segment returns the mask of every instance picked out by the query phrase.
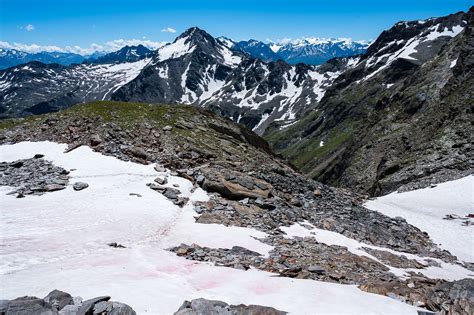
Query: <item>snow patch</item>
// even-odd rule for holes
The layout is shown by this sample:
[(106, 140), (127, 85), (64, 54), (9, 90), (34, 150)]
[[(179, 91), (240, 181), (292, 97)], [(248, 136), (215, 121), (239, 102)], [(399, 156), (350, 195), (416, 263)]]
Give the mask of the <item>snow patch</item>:
[(463, 261), (474, 263), (474, 234), (472, 230), (472, 226), (463, 226), (460, 220), (443, 220), (444, 216), (448, 214), (455, 214), (461, 217), (474, 213), (474, 176), (471, 175), (460, 179), (440, 184), (433, 188), (428, 188), (400, 193), (393, 193), (369, 201), (364, 205), (371, 210), (378, 211), (391, 217), (401, 216), (407, 220), (407, 222), (427, 232), (432, 240), (442, 248), (449, 251)]
[(182, 38), (178, 39), (173, 43), (168, 44), (158, 49), (158, 51), (159, 61), (163, 61), (165, 60), (178, 58), (184, 55), (191, 53), (195, 48), (194, 46), (190, 46), (190, 44), (186, 42), (187, 38)]

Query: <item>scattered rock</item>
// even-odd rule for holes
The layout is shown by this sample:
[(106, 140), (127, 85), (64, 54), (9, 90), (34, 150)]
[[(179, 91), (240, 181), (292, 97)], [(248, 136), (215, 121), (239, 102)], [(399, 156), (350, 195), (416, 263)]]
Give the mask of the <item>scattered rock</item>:
[(42, 186), (43, 191), (49, 192), (61, 190), (66, 188), (65, 187), (64, 185), (56, 184), (49, 184)]
[(147, 152), (142, 148), (140, 147), (132, 147), (128, 149), (133, 156), (141, 159), (146, 160), (148, 156)]
[(110, 243), (106, 244), (111, 247), (118, 248), (126, 248), (126, 247), (122, 245), (115, 242)]
[(87, 188), (90, 186), (86, 183), (82, 182), (77, 182), (73, 184), (73, 188), (75, 191), (79, 191)]
[(168, 181), (166, 177), (157, 177), (154, 181), (160, 185), (164, 185), (167, 184)]
[(28, 195), (41, 195), (45, 193), (65, 189), (69, 179), (68, 171), (60, 167), (56, 167), (50, 162), (40, 158), (33, 158), (15, 161), (11, 163), (0, 162), (0, 186), (5, 186), (16, 187), (16, 189), (11, 193), (16, 194), (17, 198), (22, 198)]
[(167, 187), (166, 187), (163, 192), (162, 194), (169, 199), (178, 199), (178, 195), (182, 194), (181, 193), (178, 189)]
[(321, 266), (315, 265), (311, 265), (306, 269), (310, 272), (318, 274), (324, 274), (325, 270)]
[(143, 196), (137, 193), (130, 193), (129, 195), (132, 196), (141, 197)]
[(167, 125), (161, 129), (164, 131), (170, 131), (174, 128), (172, 126), (168, 125)]
[(158, 164), (157, 163), (154, 167), (155, 171), (162, 173), (160, 172), (166, 172), (166, 169), (162, 166)]
[(102, 138), (97, 134), (93, 134), (90, 138), (90, 142), (91, 146), (96, 146), (102, 143)]

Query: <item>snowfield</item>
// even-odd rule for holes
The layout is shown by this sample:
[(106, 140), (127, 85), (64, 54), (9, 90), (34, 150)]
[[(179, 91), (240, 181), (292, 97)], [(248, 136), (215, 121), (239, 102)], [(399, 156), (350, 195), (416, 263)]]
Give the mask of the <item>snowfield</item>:
[(474, 176), (471, 175), (460, 179), (440, 184), (433, 188), (426, 188), (408, 192), (400, 193), (395, 192), (390, 194), (367, 202), (365, 205), (369, 209), (377, 211), (392, 217), (399, 216), (405, 218), (407, 222), (427, 232), (434, 242), (438, 244), (442, 248), (447, 250), (458, 257), (459, 260), (467, 262), (474, 262), (474, 234), (473, 227), (462, 225), (462, 220), (444, 220), (445, 215), (454, 214), (462, 218), (474, 213)]
[[(11, 161), (31, 157), (37, 153), (45, 154), (45, 159), (71, 171), (70, 185), (64, 190), (19, 199), (7, 194), (12, 188), (0, 186), (0, 299), (9, 299), (26, 295), (44, 296), (53, 289), (60, 289), (85, 298), (110, 294), (113, 299), (129, 304), (140, 314), (171, 314), (179, 308), (183, 301), (201, 297), (221, 300), (231, 304), (255, 304), (274, 307), (295, 314), (417, 314), (417, 308), (390, 298), (361, 291), (356, 286), (327, 283), (318, 281), (278, 277), (273, 274), (253, 269), (247, 271), (215, 266), (211, 264), (191, 261), (177, 256), (165, 249), (184, 243), (203, 246), (229, 248), (238, 245), (267, 255), (271, 247), (259, 241), (266, 234), (252, 229), (210, 224), (197, 224), (191, 202), (183, 208), (177, 207), (160, 194), (145, 186), (159, 175), (168, 176), (168, 185), (178, 184), (181, 191), (193, 201), (208, 199), (207, 194), (199, 188), (195, 190), (188, 180), (165, 173), (157, 173), (152, 166), (126, 162), (94, 152), (88, 147), (81, 147), (64, 154), (66, 145), (49, 142), (24, 142), (13, 145), (2, 145), (0, 152), (0, 161)], [(322, 234), (333, 232), (313, 231), (322, 237), (321, 241), (337, 244), (341, 242), (356, 252), (354, 240), (344, 239), (342, 235)], [(296, 225), (287, 229), (288, 237), (309, 233)], [(74, 191), (71, 184), (77, 181), (87, 182), (90, 188), (80, 191)], [(127, 248), (113, 248), (106, 245), (111, 242), (123, 244)], [(141, 197), (130, 195), (137, 192)]]

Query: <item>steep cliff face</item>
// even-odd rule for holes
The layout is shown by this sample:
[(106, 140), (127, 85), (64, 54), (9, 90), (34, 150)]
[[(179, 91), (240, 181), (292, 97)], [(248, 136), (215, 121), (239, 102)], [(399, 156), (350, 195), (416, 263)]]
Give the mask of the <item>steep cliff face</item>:
[(444, 17), (422, 21), (400, 22), (388, 31), (384, 31), (357, 64), (337, 78), (317, 107), (299, 122), (287, 128), (282, 128), (277, 125), (268, 130), (266, 136), (276, 151), (285, 155), (298, 167), (310, 176), (334, 185), (349, 187), (375, 195), (393, 191), (407, 184), (423, 186), (458, 177), (468, 172), (471, 167), (470, 135), (473, 93), (473, 8), (467, 13), (459, 13)]

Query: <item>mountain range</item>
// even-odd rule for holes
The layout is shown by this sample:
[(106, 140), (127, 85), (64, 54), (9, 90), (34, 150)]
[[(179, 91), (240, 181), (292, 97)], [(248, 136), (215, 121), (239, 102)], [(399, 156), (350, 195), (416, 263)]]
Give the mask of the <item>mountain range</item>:
[(152, 53), (153, 51), (142, 45), (130, 46), (127, 45), (116, 51), (108, 53), (101, 51), (97, 51), (88, 55), (82, 55), (74, 53), (64, 52), (49, 52), (45, 51), (34, 53), (29, 53), (14, 49), (6, 49), (0, 48), (0, 70), (35, 61), (47, 64), (54, 64), (52, 63), (68, 66), (73, 64), (90, 63), (113, 63), (137, 61)]
[(329, 39), (307, 38), (288, 42), (280, 43), (271, 42), (267, 43), (255, 40), (233, 42), (231, 48), (245, 52), (256, 58), (266, 61), (273, 61), (282, 60), (290, 64), (304, 63), (307, 64), (318, 65), (336, 57), (347, 57), (364, 54), (371, 43), (367, 41), (353, 41), (350, 39)]
[[(225, 37), (219, 37), (218, 40), (230, 49), (243, 52), (264, 61), (275, 61), (282, 60), (291, 64), (301, 63), (312, 64), (320, 64), (334, 57), (344, 57), (356, 55), (364, 53), (368, 46), (368, 42), (364, 41), (355, 42), (348, 39), (323, 39), (309, 38), (283, 43), (265, 43), (261, 41), (254, 40), (242, 41), (237, 42)], [(151, 53), (151, 50), (141, 44), (134, 46), (124, 46), (120, 50), (108, 53), (101, 51), (97, 51), (88, 55), (82, 55), (74, 53), (64, 52), (49, 52), (45, 51), (33, 53), (26, 52), (14, 49), (10, 49), (0, 48), (0, 69), (4, 69), (33, 61), (38, 61), (47, 64), (56, 63), (67, 66), (73, 64), (87, 62), (93, 63), (97, 62), (100, 63), (134, 61), (138, 60), (138, 56), (143, 56)], [(127, 58), (126, 55), (127, 51), (130, 51)], [(134, 53), (130, 52), (135, 49)]]
[[(444, 17), (410, 22), (400, 22), (382, 33), (363, 55), (334, 58), (318, 66), (303, 64), (292, 65), (282, 61), (264, 61), (234, 47), (235, 43), (225, 38), (215, 38), (197, 27), (190, 28), (170, 43), (151, 53), (147, 50), (128, 47), (98, 63), (86, 63), (67, 66), (34, 62), (0, 71), (0, 109), (2, 117), (17, 117), (56, 111), (81, 102), (96, 100), (135, 101), (151, 103), (189, 104), (205, 108), (244, 125), (266, 138), (277, 152), (282, 154), (311, 177), (334, 185), (356, 186), (358, 190), (374, 194), (390, 191), (416, 177), (450, 176), (449, 169), (466, 170), (469, 166), (466, 160), (453, 158), (453, 154), (439, 155), (431, 152), (429, 148), (443, 148), (462, 156), (468, 153), (464, 135), (467, 127), (465, 119), (458, 116), (465, 111), (458, 99), (472, 100), (472, 71), (470, 67), (472, 51), (468, 49), (472, 39), (472, 9), (467, 13), (462, 12)], [(426, 170), (426, 164), (432, 165), (431, 170)], [(451, 97), (458, 92), (458, 98)]]
[[(55, 111), (79, 102), (95, 100), (129, 100), (151, 102), (192, 104), (208, 108), (234, 120), (242, 123), (260, 133), (274, 120), (293, 120), (299, 116), (301, 112), (320, 100), (325, 90), (339, 74), (356, 60), (350, 58), (333, 61), (321, 66), (314, 66), (302, 64), (292, 65), (279, 61), (265, 62), (240, 51), (231, 49), (220, 40), (216, 39), (201, 29), (194, 27), (177, 37), (175, 41), (160, 48), (152, 54), (147, 50), (127, 46), (117, 53), (107, 55), (93, 62), (66, 66), (34, 62), (0, 71), (0, 95), (2, 102), (0, 110), (4, 117), (11, 117)], [(143, 55), (135, 56), (139, 50)], [(124, 56), (134, 56), (125, 60)]]

